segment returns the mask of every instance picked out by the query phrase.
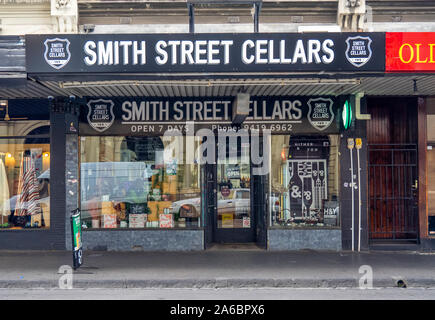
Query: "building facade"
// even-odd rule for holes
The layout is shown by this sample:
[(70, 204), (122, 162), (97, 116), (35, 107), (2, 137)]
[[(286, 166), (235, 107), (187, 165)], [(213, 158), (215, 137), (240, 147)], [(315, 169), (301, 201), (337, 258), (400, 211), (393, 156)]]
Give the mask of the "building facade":
[(162, 250), (175, 251), (204, 250), (216, 243), (252, 243), (269, 250), (366, 250), (385, 247), (432, 249), (435, 230), (431, 201), (433, 178), (431, 172), (433, 94), (434, 83), (435, 7), (431, 1), (411, 2), (404, 1), (392, 7), (388, 1), (236, 1), (232, 2), (200, 1), (11, 1), (1, 3), (0, 66), (0, 215), (0, 249), (69, 249), (71, 245), (70, 214), (76, 207), (81, 209), (84, 248), (92, 250)]

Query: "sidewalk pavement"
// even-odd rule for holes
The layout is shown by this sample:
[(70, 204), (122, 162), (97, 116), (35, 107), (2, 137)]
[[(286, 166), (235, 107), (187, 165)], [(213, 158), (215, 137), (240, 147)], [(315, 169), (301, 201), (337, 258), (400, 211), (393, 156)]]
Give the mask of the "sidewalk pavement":
[[(130, 288), (171, 287), (184, 288), (263, 287), (297, 287), (301, 288), (334, 287), (358, 287), (360, 276), (359, 270), (362, 265), (369, 265), (373, 271), (373, 287), (395, 287), (400, 279), (409, 287), (428, 287), (435, 288), (435, 255), (415, 252), (368, 252), (364, 253), (300, 251), (296, 252), (271, 252), (259, 250), (236, 250), (228, 251), (211, 250), (200, 252), (84, 252), (84, 265), (73, 273), (73, 288)], [(24, 252), (0, 251), (0, 288), (58, 288), (61, 275), (59, 271), (61, 265), (72, 265), (72, 253), (65, 251), (28, 251)]]

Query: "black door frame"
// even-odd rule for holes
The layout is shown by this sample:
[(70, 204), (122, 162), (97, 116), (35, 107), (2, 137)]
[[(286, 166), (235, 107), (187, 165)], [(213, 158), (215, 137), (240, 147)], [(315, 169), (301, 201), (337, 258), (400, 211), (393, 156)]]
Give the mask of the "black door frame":
[[(250, 165), (250, 206), (251, 228), (217, 228), (217, 211), (218, 207), (217, 202), (217, 196), (218, 188), (217, 175), (218, 145), (216, 142), (215, 155), (215, 164), (205, 164), (203, 172), (210, 179), (205, 179), (205, 183), (204, 187), (206, 188), (205, 197), (207, 198), (205, 206), (206, 210), (206, 214), (205, 227), (206, 247), (211, 243), (247, 243), (256, 242), (256, 234), (257, 222), (254, 204), (255, 199), (254, 194), (254, 179), (252, 179), (252, 172), (253, 166), (251, 160), (251, 156), (249, 161)], [(216, 132), (215, 133), (215, 139), (218, 139)], [(249, 147), (251, 142), (249, 138)]]
[(216, 189), (215, 185), (216, 179), (216, 175), (215, 164), (202, 164), (201, 167), (201, 178), (202, 186), (201, 209), (203, 213), (204, 239), (206, 249), (210, 246), (213, 241), (213, 237), (214, 223), (213, 219), (216, 208), (216, 202), (215, 204), (216, 196)]
[[(270, 172), (263, 175), (251, 175), (251, 191), (253, 195), (252, 209), (255, 216), (255, 224), (256, 228), (255, 232), (257, 246), (267, 249), (267, 234), (269, 218), (270, 218), (269, 205), (270, 196), (269, 189)], [(263, 157), (265, 156), (269, 157), (268, 153), (264, 154), (263, 145), (264, 147), (263, 135), (259, 134), (259, 156)], [(267, 163), (268, 161), (260, 165), (251, 162), (251, 173), (255, 168), (259, 168)], [(268, 148), (267, 152), (271, 152), (271, 139), (267, 143)]]

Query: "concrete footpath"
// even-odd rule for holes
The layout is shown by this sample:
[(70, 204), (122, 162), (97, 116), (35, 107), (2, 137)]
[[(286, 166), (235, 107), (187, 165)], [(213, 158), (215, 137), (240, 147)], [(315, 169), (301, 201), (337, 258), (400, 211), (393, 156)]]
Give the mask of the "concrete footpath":
[[(257, 287), (291, 287), (295, 288), (340, 287), (358, 287), (361, 276), (360, 266), (369, 265), (373, 271), (373, 287), (395, 287), (403, 282), (409, 287), (435, 288), (435, 254), (425, 254), (414, 252), (373, 252), (367, 253), (303, 251), (293, 252), (270, 252), (258, 250), (210, 250), (201, 252), (85, 252), (83, 267), (73, 273), (73, 288), (230, 288)], [(59, 271), (60, 266), (72, 264), (71, 252), (30, 251), (22, 252), (0, 251), (0, 288), (57, 288), (62, 275)]]

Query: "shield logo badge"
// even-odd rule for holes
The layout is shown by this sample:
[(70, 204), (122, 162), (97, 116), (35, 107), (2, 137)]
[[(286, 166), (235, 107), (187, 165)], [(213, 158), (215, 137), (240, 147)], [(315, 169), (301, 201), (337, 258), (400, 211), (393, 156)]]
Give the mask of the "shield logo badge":
[(45, 50), (44, 57), (47, 63), (52, 67), (56, 69), (60, 69), (64, 67), (69, 61), (71, 56), (69, 48), (70, 46), (70, 41), (67, 39), (53, 38), (55, 39), (49, 39), (45, 40), (44, 44), (45, 46)]
[(332, 109), (333, 101), (329, 98), (312, 98), (314, 99), (309, 99), (307, 103), (309, 108), (309, 111), (307, 116), (310, 123), (313, 127), (320, 131), (322, 131), (326, 129), (330, 126), (334, 119), (334, 114)]
[(345, 54), (348, 61), (353, 65), (358, 68), (366, 64), (370, 59), (372, 55), (371, 45), (372, 41), (370, 37), (354, 36), (356, 37), (348, 37), (346, 40), (347, 48)]
[(112, 100), (97, 99), (99, 100), (90, 100), (87, 104), (88, 108), (88, 112), (87, 119), (90, 126), (98, 132), (102, 132), (110, 128), (114, 121), (115, 117), (113, 111), (114, 104)]

